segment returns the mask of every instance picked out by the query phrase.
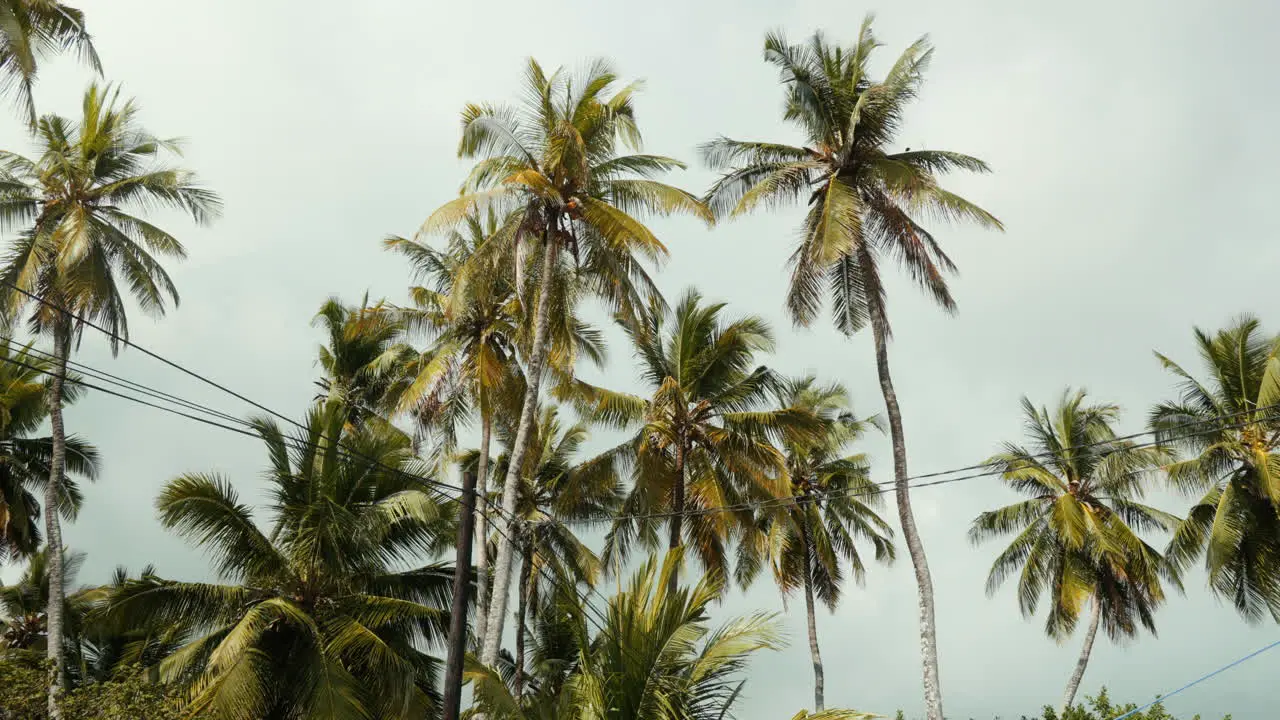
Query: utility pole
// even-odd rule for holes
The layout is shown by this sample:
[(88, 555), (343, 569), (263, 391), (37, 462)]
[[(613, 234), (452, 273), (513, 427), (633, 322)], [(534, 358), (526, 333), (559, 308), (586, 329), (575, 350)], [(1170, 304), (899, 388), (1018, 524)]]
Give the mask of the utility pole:
[(474, 531), (476, 475), (474, 471), (464, 471), (459, 510), (452, 605), (448, 641), (448, 650), (445, 675), (443, 720), (458, 720), (460, 713), (461, 689), (466, 646), (466, 612), (469, 601), (469, 591), (471, 584), (473, 535)]

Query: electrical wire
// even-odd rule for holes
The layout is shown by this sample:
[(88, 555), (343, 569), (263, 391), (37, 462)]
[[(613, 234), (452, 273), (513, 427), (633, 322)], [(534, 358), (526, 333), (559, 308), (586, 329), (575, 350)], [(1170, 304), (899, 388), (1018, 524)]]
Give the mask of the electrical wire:
[[(873, 483), (872, 489), (861, 488), (842, 491), (822, 492), (751, 501), (724, 506), (627, 515), (581, 521), (582, 524), (601, 524), (621, 522), (670, 519), (677, 516), (688, 517), (784, 507), (802, 500), (821, 500), (843, 497), (865, 497), (883, 494), (896, 489), (896, 480)], [(1163, 439), (1128, 445), (1116, 445), (1116, 440), (1064, 448), (1062, 452), (1073, 452), (1091, 447), (1110, 445), (1097, 453), (1102, 456), (1163, 445), (1199, 436), (1242, 427), (1258, 422), (1280, 419), (1280, 403), (1252, 410), (1228, 414), (1175, 426), (1159, 432), (1167, 434), (1181, 428), (1220, 422), (1224, 419), (1244, 414), (1254, 415), (1271, 409), (1277, 411), (1236, 423), (1224, 425), (1218, 424), (1200, 432), (1172, 435)], [(1005, 470), (990, 463), (907, 478), (911, 489), (930, 487), (1003, 474)], [(909, 482), (919, 478), (943, 476), (969, 469), (991, 467), (986, 471), (922, 482)], [(1155, 430), (1126, 436), (1130, 438), (1155, 433)]]
[[(68, 366), (76, 368), (76, 372), (117, 387), (136, 392), (234, 423), (241, 427), (236, 427), (151, 402), (67, 375), (66, 381), (208, 425), (251, 437), (260, 438), (254, 423), (201, 404), (103, 371), (83, 363), (68, 361)], [(400, 468), (393, 468), (380, 461), (346, 447), (339, 441), (335, 447), (340, 456), (372, 463), (383, 469), (431, 487), (461, 493), (463, 489), (457, 486), (410, 473)], [(10, 357), (0, 357), (5, 362), (51, 377), (56, 373), (52, 370), (22, 362)], [(320, 449), (321, 443), (286, 436), (284, 441), (294, 449)], [(28, 346), (27, 352), (50, 361), (56, 361), (56, 355)], [(0, 335), (0, 342), (15, 342), (14, 338)], [(298, 428), (308, 432), (307, 426), (289, 420)], [(330, 440), (327, 436), (320, 432), (319, 441)], [(486, 498), (484, 502), (491, 507), (492, 501)]]
[[(145, 355), (200, 381), (252, 406), (305, 432), (309, 432), (310, 428), (297, 421), (262, 404), (216, 381), (135, 343), (91, 321), (78, 316), (66, 308), (30, 292), (10, 281), (0, 278), (0, 285), (6, 286), (29, 298), (103, 334), (114, 341), (137, 350)], [(349, 448), (343, 448), (341, 441), (334, 441), (321, 433), (317, 439), (334, 443), (338, 449), (391, 471), (412, 477), (421, 482), (461, 493), (463, 488), (407, 473), (401, 469), (391, 468), (375, 459), (371, 458)], [(477, 498), (489, 504), (488, 498), (479, 498), (478, 493)]]
[(1194, 686), (1266, 652), (1280, 645), (1280, 639), (1249, 654), (1235, 660), (1167, 694), (1159, 696), (1154, 701), (1127, 712), (1114, 720), (1125, 720), (1139, 712), (1149, 708)]

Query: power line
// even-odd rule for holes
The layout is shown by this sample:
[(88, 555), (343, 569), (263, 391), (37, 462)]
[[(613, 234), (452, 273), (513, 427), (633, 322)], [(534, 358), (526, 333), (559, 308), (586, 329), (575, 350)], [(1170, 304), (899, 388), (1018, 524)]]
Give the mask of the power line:
[[(134, 391), (237, 424), (240, 428), (163, 406), (71, 377), (66, 377), (67, 381), (114, 396), (209, 425), (255, 438), (260, 438), (253, 423), (221, 411), (151, 387), (141, 383), (116, 376), (83, 363), (68, 360), (68, 365), (89, 376), (115, 386)], [(340, 439), (335, 444), (340, 455), (372, 463), (383, 469), (412, 479), (423, 484), (460, 493), (462, 488), (391, 467), (374, 458), (344, 446)], [(55, 373), (49, 370), (4, 357), (3, 361), (52, 377)], [(296, 438), (286, 438), (285, 443), (293, 443), (293, 450), (302, 446), (319, 449), (320, 443)], [(56, 355), (30, 347), (27, 351), (51, 361), (57, 361)], [(275, 417), (280, 417), (299, 429), (309, 432), (309, 427), (274, 412)], [(0, 342), (17, 342), (14, 338), (0, 335)], [(319, 440), (334, 442), (323, 433), (318, 433)], [(492, 501), (486, 498), (482, 501), (492, 506)]]
[[(844, 497), (865, 497), (883, 494), (895, 489), (897, 481), (883, 481), (866, 488), (834, 492), (820, 492), (807, 495), (796, 495), (752, 501), (717, 507), (616, 516), (607, 518), (576, 521), (582, 525), (613, 523), (621, 521), (636, 521), (670, 519), (677, 516), (688, 517), (783, 507), (802, 500), (820, 500)], [(1253, 415), (1266, 410), (1277, 410), (1278, 412), (1228, 425), (1216, 425), (1200, 432), (1181, 434), (1162, 441), (1156, 440), (1129, 445), (1117, 445), (1115, 440), (1065, 448), (1064, 451), (1072, 452), (1098, 446), (1111, 445), (1098, 453), (1104, 455), (1153, 447), (1189, 438), (1242, 427), (1258, 421), (1280, 419), (1280, 403), (1251, 410), (1234, 413), (1182, 424), (1158, 432), (1167, 433), (1183, 428), (1219, 422), (1224, 419), (1245, 414)], [(991, 462), (954, 470), (937, 472), (908, 478), (909, 487), (913, 489), (936, 486), (1003, 474), (1005, 470)], [(918, 483), (909, 482), (916, 479), (951, 475), (965, 469), (991, 468), (981, 472)], [(1155, 433), (1155, 430), (1124, 436), (1132, 438)], [(1048, 457), (1050, 453), (1029, 456), (1029, 458)]]
[(1139, 712), (1149, 708), (1194, 686), (1266, 652), (1280, 645), (1280, 640), (1276, 641), (1215, 670), (1169, 693), (1157, 697), (1154, 701), (1130, 711), (1116, 718), (1116, 720), (1125, 720)]
[[(7, 280), (0, 278), (0, 284), (15, 290), (24, 296), (61, 313), (65, 316), (96, 330), (115, 341), (137, 350), (145, 355), (154, 359), (248, 404), (305, 432), (310, 432), (310, 428), (295, 420), (239, 393), (224, 385), (135, 343), (89, 320), (80, 317), (66, 308), (30, 292)], [(348, 455), (361, 458), (368, 462), (372, 462), (388, 470), (408, 476), (426, 484), (444, 487), (456, 492), (462, 492), (459, 487), (407, 473), (401, 469), (391, 468), (377, 460), (347, 448), (343, 448), (341, 441), (331, 439), (320, 433), (318, 439), (331, 442), (341, 451), (345, 451)], [(483, 502), (489, 503), (488, 498), (479, 498)]]
[[(69, 376), (65, 381), (119, 398), (221, 429), (257, 439), (262, 439), (253, 423), (160, 391), (149, 392), (153, 396), (169, 396), (171, 402), (180, 402), (198, 411), (228, 418), (242, 427), (237, 427), (148, 401), (141, 398)], [(375, 458), (353, 452), (338, 442), (335, 449), (341, 457), (370, 463), (382, 469), (411, 479), (426, 486), (440, 498), (450, 501), (457, 500), (437, 488), (443, 488), (461, 493), (462, 489), (453, 485), (424, 477), (388, 465)], [(319, 449), (323, 447), (320, 443), (282, 435), (280, 440), (291, 449)], [(8, 357), (0, 357), (4, 362), (51, 377), (56, 373), (52, 370), (43, 368)], [(125, 382), (149, 390), (146, 386), (132, 381), (106, 379), (107, 383), (126, 388)], [(87, 365), (76, 363), (94, 373), (99, 372)], [(38, 354), (53, 358), (51, 354), (34, 351)], [(318, 436), (323, 440), (329, 439), (321, 432)], [(485, 497), (486, 504), (493, 505), (492, 501)], [(0, 342), (11, 339), (0, 336)], [(298, 424), (298, 428), (307, 429), (304, 425)]]

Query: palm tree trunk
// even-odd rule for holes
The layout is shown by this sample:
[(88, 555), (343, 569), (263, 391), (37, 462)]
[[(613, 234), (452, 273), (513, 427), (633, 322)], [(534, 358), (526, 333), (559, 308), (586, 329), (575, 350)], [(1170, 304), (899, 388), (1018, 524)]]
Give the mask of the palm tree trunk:
[(487, 634), (488, 607), (489, 601), (488, 506), (486, 501), (488, 489), (488, 466), (491, 438), (491, 430), (492, 418), (489, 410), (482, 398), (481, 407), (481, 437), (477, 470), (475, 534), (478, 541), (476, 552), (476, 636), (481, 644)]
[(872, 289), (878, 287), (867, 263), (863, 262), (863, 271), (870, 298), (869, 313), (873, 331), (878, 375), (889, 421), (894, 464), (895, 496), (904, 539), (913, 565), (918, 591), (920, 644), (923, 668), (923, 681), (926, 709), (928, 720), (944, 720), (940, 687), (936, 635), (934, 596), (930, 571), (910, 503), (906, 450), (902, 419), (890, 372), (887, 349), (888, 325), (883, 306)]
[[(674, 551), (682, 546), (683, 514), (685, 507), (686, 488), (685, 475), (685, 451), (683, 439), (678, 437), (675, 460), (675, 468), (672, 492), (672, 504), (670, 524), (669, 550)], [(678, 587), (680, 573), (678, 566), (670, 575), (668, 583), (668, 593), (674, 593)]]
[(812, 559), (812, 544), (808, 527), (808, 516), (801, 518), (800, 529), (802, 537), (803, 551), (804, 584), (809, 645), (814, 671), (815, 712), (822, 712), (824, 708), (824, 671), (818, 641), (813, 584)]
[(458, 521), (455, 563), (443, 700), (442, 720), (458, 720), (460, 713), (461, 690), (466, 649), (466, 615), (469, 604), (468, 590), (472, 571), (471, 555), (473, 540), (476, 475), (468, 469), (463, 474), (462, 492), (460, 500), (462, 512)]
[(47, 610), (47, 657), (51, 661), (48, 706), (49, 718), (59, 720), (62, 716), (59, 699), (66, 686), (64, 627), (63, 546), (59, 513), (61, 493), (61, 481), (65, 460), (65, 434), (62, 413), (64, 383), (70, 348), (70, 318), (59, 320), (54, 332), (54, 350), (56, 366), (49, 388), (49, 405), (52, 445), (50, 463), (50, 476), (45, 491), (44, 504), (49, 592)]
[(513, 682), (515, 698), (522, 697), (525, 677), (525, 639), (529, 589), (532, 567), (532, 556), (531, 539), (524, 538), (525, 546), (523, 553), (518, 592), (517, 629), (515, 660), (515, 669)]
[(1090, 624), (1086, 634), (1083, 649), (1067, 685), (1059, 715), (1065, 714), (1066, 709), (1072, 705), (1087, 666), (1100, 622), (1101, 616), (1101, 605), (1096, 593), (1092, 599), (1092, 603)]
[(495, 521), (495, 529), (500, 536), (495, 562), (492, 594), (487, 621), (487, 632), (482, 648), (481, 663), (492, 667), (497, 661), (505, 618), (514, 548), (510, 536), (511, 525), (509, 521), (515, 514), (520, 473), (528, 447), (529, 438), (537, 406), (549, 327), (548, 316), (555, 264), (558, 249), (549, 232), (543, 234), (544, 252), (538, 302), (534, 319), (534, 334), (527, 371), (526, 390), (516, 435), (511, 449), (509, 465), (504, 482), (501, 512)]

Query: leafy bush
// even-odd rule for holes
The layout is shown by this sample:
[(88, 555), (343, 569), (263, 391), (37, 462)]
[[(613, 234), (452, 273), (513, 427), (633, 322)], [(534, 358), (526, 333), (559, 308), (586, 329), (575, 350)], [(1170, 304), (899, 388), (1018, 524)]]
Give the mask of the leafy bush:
[[(1052, 707), (1046, 707), (1042, 715), (1029, 718), (1024, 715), (1023, 720), (1114, 720), (1136, 709), (1138, 705), (1133, 703), (1118, 705), (1112, 703), (1104, 686), (1097, 696), (1088, 697), (1084, 704), (1073, 706), (1060, 716)], [(1124, 720), (1183, 720), (1168, 712), (1159, 701), (1149, 708), (1129, 716)], [(1201, 720), (1201, 716), (1198, 714), (1188, 720)], [(1229, 713), (1221, 720), (1231, 720)]]
[[(1022, 715), (1020, 720), (1114, 720), (1136, 709), (1139, 705), (1132, 703), (1121, 705), (1113, 704), (1104, 686), (1097, 696), (1087, 697), (1085, 703), (1071, 707), (1061, 715), (1052, 707), (1046, 706), (1041, 714), (1033, 716)], [(1159, 701), (1149, 708), (1126, 717), (1125, 720), (1203, 720), (1199, 714), (1191, 718), (1179, 717), (1169, 713)], [(900, 709), (895, 716), (895, 720), (907, 720)], [(1222, 720), (1231, 720), (1231, 714), (1223, 715)]]
[[(71, 690), (63, 700), (63, 720), (180, 720), (185, 717), (178, 696), (168, 687), (149, 682), (140, 670), (132, 669), (121, 673), (118, 679), (93, 683)], [(43, 663), (20, 659), (0, 660), (0, 720), (44, 720), (48, 718), (45, 695), (47, 674)]]

